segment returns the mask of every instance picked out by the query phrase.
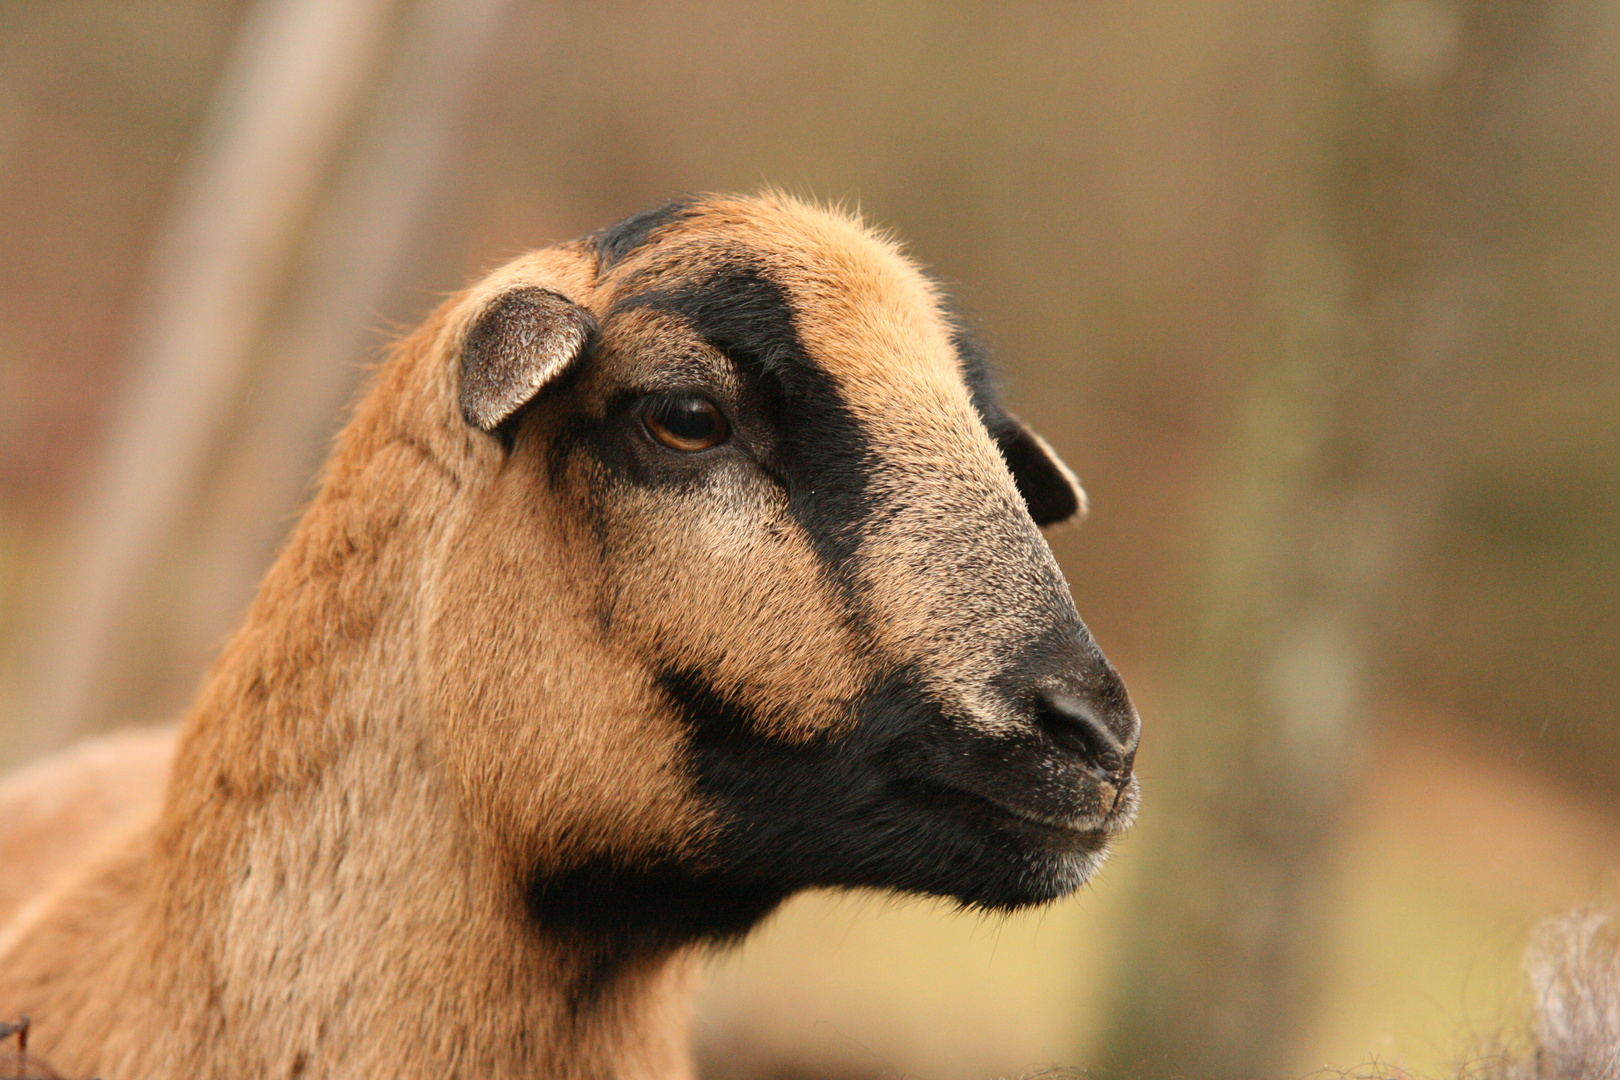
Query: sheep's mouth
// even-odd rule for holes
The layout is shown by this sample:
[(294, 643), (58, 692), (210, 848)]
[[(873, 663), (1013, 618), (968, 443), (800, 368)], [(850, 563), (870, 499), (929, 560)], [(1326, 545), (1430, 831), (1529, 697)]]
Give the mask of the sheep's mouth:
[(1114, 836), (1123, 834), (1134, 817), (1136, 783), (1133, 777), (1125, 777), (1122, 782), (1098, 782), (1098, 796), (1108, 802), (1108, 809), (1100, 815), (1093, 813), (1078, 813), (1071, 815), (1057, 815), (1036, 808), (1023, 806), (995, 796), (965, 788), (956, 789), (962, 793), (978, 799), (1023, 823), (1066, 834)]
[(1095, 801), (1103, 807), (1102, 811), (1078, 808), (1062, 810), (1016, 801), (1003, 794), (993, 794), (976, 785), (936, 778), (920, 785), (933, 809), (980, 826), (986, 825), (1060, 852), (1097, 852), (1110, 840), (1126, 831), (1134, 818), (1137, 802), (1136, 779), (1127, 775), (1119, 785), (1096, 781)]
[(1139, 802), (1139, 785), (1127, 759), (1117, 771), (1105, 771), (1071, 754), (1056, 752), (1049, 742), (1029, 732), (990, 738), (962, 738), (960, 729), (946, 729), (909, 742), (892, 757), (888, 771), (894, 782), (910, 790), (930, 813), (982, 837), (986, 832), (1023, 846), (1062, 855), (1066, 852), (1100, 850), (1109, 840), (1124, 833), (1133, 822)]

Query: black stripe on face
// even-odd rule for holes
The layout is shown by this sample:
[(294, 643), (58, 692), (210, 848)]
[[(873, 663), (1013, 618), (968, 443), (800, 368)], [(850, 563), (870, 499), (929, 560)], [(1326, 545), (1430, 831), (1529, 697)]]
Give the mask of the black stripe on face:
[(784, 289), (746, 257), (732, 257), (697, 282), (630, 295), (614, 304), (613, 313), (646, 306), (683, 318), (699, 336), (760, 385), (776, 438), (774, 476), (787, 488), (789, 510), (830, 572), (848, 590), (855, 586), (853, 567), (866, 524), (878, 508), (870, 477), (877, 462), (865, 430), (841, 397), (834, 379), (809, 355), (796, 329), (794, 310)]
[(652, 234), (662, 226), (682, 217), (697, 201), (693, 196), (682, 196), (672, 200), (659, 207), (639, 213), (593, 234), (598, 260), (598, 274), (606, 271), (648, 242)]
[(952, 719), (928, 696), (916, 671), (901, 664), (874, 679), (858, 697), (858, 723), (843, 736), (789, 744), (762, 735), (759, 721), (696, 670), (665, 671), (658, 682), (688, 732), (689, 759), (697, 794), (716, 812), (718, 826), (705, 859), (745, 898), (777, 890), (782, 897), (808, 887), (873, 887), (948, 897), (985, 908), (1008, 909), (1050, 899), (1074, 887), (1078, 852), (1034, 842), (945, 783), (960, 773), (1010, 772), (1009, 782), (1028, 783), (1039, 775), (1027, 762), (1010, 770), (1001, 760), (1021, 761), (1019, 739), (984, 739)]

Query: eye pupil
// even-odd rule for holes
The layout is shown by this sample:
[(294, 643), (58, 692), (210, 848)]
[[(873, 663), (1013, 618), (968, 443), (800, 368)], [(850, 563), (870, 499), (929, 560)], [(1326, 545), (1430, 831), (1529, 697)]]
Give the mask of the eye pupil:
[(673, 449), (687, 451), (706, 449), (724, 441), (728, 433), (724, 417), (713, 403), (701, 397), (686, 396), (659, 400), (651, 404), (644, 414), (645, 425), (656, 440)]
[(691, 440), (704, 440), (711, 436), (718, 423), (712, 407), (705, 402), (692, 399), (684, 399), (666, 404), (655, 413), (659, 424), (680, 438)]

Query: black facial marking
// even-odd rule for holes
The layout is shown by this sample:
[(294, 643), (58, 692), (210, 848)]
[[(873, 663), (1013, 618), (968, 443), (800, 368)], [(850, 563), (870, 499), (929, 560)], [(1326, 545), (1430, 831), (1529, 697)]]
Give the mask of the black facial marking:
[(807, 887), (877, 887), (947, 897), (986, 908), (1009, 909), (1054, 898), (1080, 883), (1076, 860), (1102, 848), (1101, 837), (1068, 835), (1008, 819), (1005, 813), (964, 793), (951, 782), (960, 773), (981, 780), (1004, 771), (1003, 758), (1021, 759), (1044, 752), (1030, 737), (992, 740), (940, 712), (912, 670), (897, 666), (862, 692), (855, 729), (837, 738), (789, 743), (762, 735), (759, 721), (696, 671), (666, 671), (659, 683), (689, 731), (689, 753), (697, 790), (723, 818), (712, 855), (746, 891), (753, 882), (771, 882), (789, 893)]
[[(669, 669), (657, 682), (686, 731), (688, 766), (696, 794), (715, 814), (716, 828), (695, 855), (644, 853), (618, 860), (604, 855), (560, 871), (535, 874), (527, 883), (528, 912), (547, 932), (573, 934), (592, 948), (609, 941), (653, 946), (730, 941), (746, 933), (788, 896), (811, 887), (871, 887), (944, 897), (985, 909), (1010, 910), (1055, 899), (1076, 888), (1107, 843), (1103, 834), (1062, 829), (1006, 810), (1009, 803), (1058, 817), (1082, 808), (1100, 816), (1107, 809), (1097, 788), (1081, 786), (1086, 764), (1079, 756), (1058, 749), (1036, 728), (993, 737), (943, 712), (924, 690), (917, 672), (897, 665), (861, 692), (853, 731), (792, 742), (769, 736), (758, 715), (731, 699), (698, 669)], [(1021, 687), (1037, 669), (1074, 660), (1056, 635), (1032, 642), (1010, 680)], [(1108, 702), (1116, 687), (1099, 683), (1090, 700)]]
[(728, 873), (695, 869), (672, 856), (665, 858), (642, 856), (633, 867), (602, 856), (560, 872), (533, 875), (526, 892), (529, 916), (550, 931), (574, 934), (588, 941), (640, 942), (650, 946), (676, 945), (699, 940), (724, 941), (743, 935), (787, 897), (787, 892), (774, 882), (750, 881)]
[(614, 304), (614, 314), (643, 306), (680, 316), (711, 346), (729, 358), (739, 371), (760, 380), (778, 443), (777, 457), (789, 499), (788, 510), (804, 529), (819, 557), (844, 587), (854, 588), (854, 566), (865, 524), (877, 509), (870, 473), (877, 466), (868, 437), (840, 395), (836, 382), (807, 352), (796, 329), (794, 312), (785, 290), (746, 257), (733, 256), (696, 282), (667, 289), (655, 289), (626, 297)]
[(658, 228), (679, 218), (698, 201), (693, 196), (682, 196), (672, 200), (659, 207), (636, 214), (593, 235), (598, 259), (598, 273), (604, 272), (646, 243)]

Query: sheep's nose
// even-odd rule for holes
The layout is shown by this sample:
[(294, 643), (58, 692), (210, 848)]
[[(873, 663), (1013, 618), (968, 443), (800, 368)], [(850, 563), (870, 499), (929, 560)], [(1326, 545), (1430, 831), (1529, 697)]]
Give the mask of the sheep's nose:
[[(1080, 757), (1087, 766), (1117, 780), (1128, 778), (1132, 770), (1137, 742), (1138, 722), (1129, 705), (1123, 707), (1130, 714), (1117, 717), (1119, 724), (1111, 727), (1099, 706), (1085, 698), (1054, 690), (1046, 690), (1037, 695), (1036, 720), (1042, 731), (1058, 746)], [(1123, 739), (1118, 730), (1128, 733)]]

